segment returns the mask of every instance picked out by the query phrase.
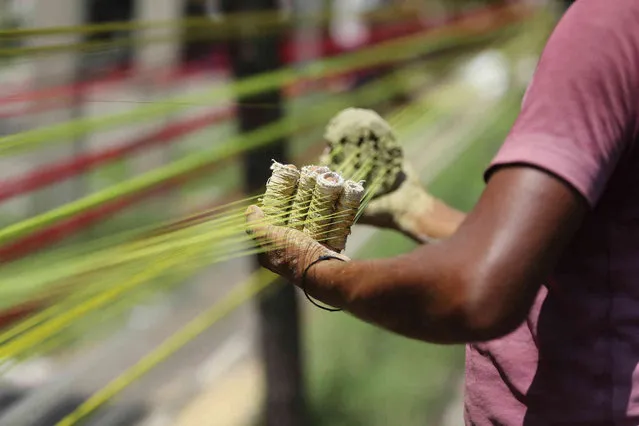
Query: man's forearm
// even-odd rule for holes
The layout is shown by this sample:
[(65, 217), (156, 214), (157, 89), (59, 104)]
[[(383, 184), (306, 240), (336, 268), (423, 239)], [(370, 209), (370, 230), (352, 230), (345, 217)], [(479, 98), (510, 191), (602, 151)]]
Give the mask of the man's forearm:
[(480, 331), (473, 329), (466, 316), (463, 297), (467, 292), (463, 272), (446, 253), (440, 243), (421, 247), (412, 253), (389, 259), (350, 262), (328, 261), (318, 263), (309, 270), (304, 287), (310, 295), (325, 303), (342, 309), (365, 321), (411, 338), (437, 343), (452, 344), (483, 339)]
[(501, 168), (492, 177), (477, 205), (451, 237), (435, 244), (421, 246), (409, 254), (389, 259), (361, 262), (355, 261), (346, 263), (335, 261), (320, 262), (312, 267), (307, 286), (310, 295), (349, 311), (358, 317), (404, 335), (431, 342), (455, 343), (491, 340), (513, 331), (525, 318), (542, 284), (577, 231), (588, 209), (585, 200), (563, 181), (543, 171), (528, 167)]
[[(419, 252), (385, 260), (342, 262), (322, 262), (311, 268), (308, 275), (307, 290), (322, 301), (346, 310), (363, 320), (413, 338), (442, 343), (455, 343), (469, 340), (469, 331), (452, 317), (460, 313), (453, 313), (455, 301), (447, 300), (436, 300), (423, 291), (428, 281), (440, 283), (444, 280), (456, 281), (451, 273), (456, 267), (449, 262), (450, 256), (445, 255), (446, 247), (420, 248)], [(443, 240), (452, 235), (462, 222), (465, 215), (436, 199), (429, 213), (410, 219), (412, 235), (429, 236), (428, 240)], [(426, 262), (425, 275), (406, 272), (414, 270), (414, 262)], [(448, 283), (451, 294), (460, 293), (453, 290), (454, 284)]]
[[(524, 321), (544, 279), (550, 273), (577, 231), (588, 210), (588, 205), (581, 195), (563, 181), (542, 170), (526, 166), (501, 168), (495, 172), (476, 206), (451, 236), (435, 244), (422, 245), (408, 254), (394, 258), (370, 261), (330, 260), (315, 262), (323, 256), (341, 256), (299, 231), (265, 224), (263, 213), (255, 205), (247, 209), (247, 231), (263, 247), (272, 246), (281, 248), (267, 251), (261, 261), (264, 266), (306, 289), (309, 295), (331, 305), (345, 309), (360, 318), (401, 334), (426, 341), (445, 343), (457, 343), (493, 339), (511, 332)], [(454, 222), (451, 216), (443, 215), (442, 223)], [(429, 218), (428, 227), (435, 223)]]

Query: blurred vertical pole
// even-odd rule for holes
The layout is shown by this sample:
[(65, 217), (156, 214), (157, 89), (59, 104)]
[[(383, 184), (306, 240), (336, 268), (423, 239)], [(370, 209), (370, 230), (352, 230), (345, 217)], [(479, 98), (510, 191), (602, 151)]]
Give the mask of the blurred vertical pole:
[[(263, 425), (268, 426), (306, 426), (304, 392), (300, 346), (300, 330), (296, 294), (293, 286), (279, 282), (274, 288), (262, 295), (258, 301), (258, 318), (261, 335), (261, 348), (266, 377), (266, 402)], [(282, 66), (279, 49), (280, 41), (279, 36), (256, 34), (254, 22), (250, 19), (242, 19), (238, 31), (242, 36), (229, 42), (228, 48), (235, 80), (273, 70)], [(248, 97), (237, 97), (239, 127), (241, 132), (248, 132), (282, 119), (284, 113), (283, 94), (280, 88), (275, 90)], [(287, 162), (286, 141), (282, 139), (264, 147), (245, 154), (243, 159), (244, 163), (246, 190), (250, 193), (262, 190), (270, 174), (271, 159)], [(222, 4), (224, 13), (267, 11), (278, 12), (278, 0), (224, 0)]]
[[(326, 6), (324, 0), (289, 0), (290, 15), (293, 19), (293, 24), (291, 38), (292, 43), (291, 58), (294, 64), (300, 72), (323, 56), (323, 35), (324, 23), (328, 21)], [(319, 88), (317, 79), (303, 82), (303, 96), (297, 97), (293, 100), (295, 107), (290, 110), (294, 120), (307, 114), (312, 114), (309, 107), (315, 104), (324, 94)], [(310, 135), (306, 133), (291, 135), (291, 145), (297, 147), (306, 145), (309, 137), (321, 138), (321, 135)]]
[(574, 0), (560, 0), (560, 4), (562, 12), (564, 12), (576, 1)]
[[(32, 58), (32, 88), (36, 91), (58, 86), (65, 86), (73, 88), (58, 102), (54, 104), (52, 110), (39, 113), (34, 117), (29, 117), (28, 126), (42, 127), (79, 118), (82, 114), (83, 107), (80, 102), (77, 85), (80, 74), (80, 64), (81, 56), (79, 51), (70, 50), (61, 52), (40, 55)], [(83, 23), (85, 16), (85, 2), (81, 0), (59, 0), (54, 2), (49, 0), (36, 0), (33, 4), (33, 8), (29, 26), (36, 28), (75, 26)], [(69, 202), (85, 193), (83, 176), (79, 176), (67, 181), (33, 194), (33, 214), (37, 214), (56, 206)], [(42, 148), (29, 155), (33, 165), (48, 163), (63, 159), (79, 154), (84, 148), (84, 141), (79, 137), (74, 143), (54, 148)], [(79, 35), (55, 35), (33, 37), (31, 44), (36, 46), (73, 44), (79, 41)]]
[[(180, 46), (181, 42), (180, 29), (177, 21), (182, 17), (184, 6), (182, 0), (136, 0), (134, 8), (135, 21), (148, 22), (168, 22), (172, 23), (158, 28), (151, 28), (136, 30), (135, 36), (138, 41), (134, 56), (135, 81), (139, 92), (140, 99), (146, 103), (150, 100), (161, 102), (172, 94), (173, 84), (180, 85), (170, 77), (178, 70), (180, 55)], [(173, 147), (169, 145), (158, 149), (146, 150), (131, 160), (135, 174), (143, 173), (171, 162)], [(170, 199), (176, 196), (176, 191), (171, 190), (146, 203), (143, 209), (158, 220), (164, 220), (179, 213), (166, 206), (177, 206), (181, 204)], [(163, 118), (141, 126), (139, 130), (146, 132), (157, 131), (170, 123), (172, 117), (169, 115)], [(149, 43), (145, 41), (156, 38), (161, 39), (161, 43)]]

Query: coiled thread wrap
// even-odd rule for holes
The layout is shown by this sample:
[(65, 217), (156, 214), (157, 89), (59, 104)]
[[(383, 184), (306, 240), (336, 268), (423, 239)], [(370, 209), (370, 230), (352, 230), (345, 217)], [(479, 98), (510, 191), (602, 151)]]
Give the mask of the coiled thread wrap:
[(283, 226), (287, 224), (288, 218), (300, 175), (299, 170), (293, 165), (284, 165), (274, 161), (271, 167), (272, 174), (266, 184), (266, 189), (262, 201), (263, 210), (266, 217), (274, 224), (279, 226)]
[(351, 228), (358, 211), (365, 192), (363, 182), (346, 181), (341, 194), (336, 205), (329, 236), (326, 244), (335, 251), (340, 252), (345, 249), (347, 239), (351, 232)]
[(306, 222), (303, 231), (311, 237), (319, 241), (325, 240), (328, 236), (332, 222), (332, 218), (335, 206), (341, 194), (344, 181), (340, 175), (334, 172), (329, 172), (318, 176), (309, 208)]
[(304, 229), (305, 223), (308, 213), (316, 184), (318, 175), (330, 172), (329, 167), (316, 166), (313, 165), (302, 167), (296, 193), (291, 208), (288, 225), (289, 227), (300, 231)]

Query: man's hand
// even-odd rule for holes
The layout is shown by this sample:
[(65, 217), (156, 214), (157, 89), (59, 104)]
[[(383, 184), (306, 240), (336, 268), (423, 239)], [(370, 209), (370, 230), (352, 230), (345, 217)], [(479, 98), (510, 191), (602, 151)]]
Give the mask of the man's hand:
[(371, 200), (366, 207), (358, 223), (396, 230), (421, 243), (425, 243), (450, 236), (464, 219), (464, 214), (447, 206), (429, 194), (416, 175), (405, 164), (403, 172), (399, 174), (397, 181), (392, 190)]
[(260, 265), (285, 278), (296, 285), (300, 284), (301, 277), (307, 267), (321, 256), (329, 255), (348, 261), (347, 257), (331, 250), (302, 232), (289, 228), (271, 225), (259, 207), (252, 205), (246, 210), (247, 232), (255, 241), (259, 247), (265, 251), (259, 255)]
[[(373, 161), (375, 167), (372, 176), (367, 176), (368, 184), (376, 181), (375, 198), (371, 200), (360, 219), (360, 223), (397, 230), (421, 243), (448, 237), (455, 231), (464, 218), (463, 214), (449, 207), (429, 194), (419, 180), (419, 176), (406, 163), (399, 145), (390, 124), (374, 111), (360, 108), (347, 108), (331, 119), (324, 134), (328, 144), (320, 158), (320, 163), (334, 170), (358, 168), (361, 161), (365, 159)], [(383, 172), (387, 166), (389, 171)], [(377, 173), (385, 173), (383, 177)]]

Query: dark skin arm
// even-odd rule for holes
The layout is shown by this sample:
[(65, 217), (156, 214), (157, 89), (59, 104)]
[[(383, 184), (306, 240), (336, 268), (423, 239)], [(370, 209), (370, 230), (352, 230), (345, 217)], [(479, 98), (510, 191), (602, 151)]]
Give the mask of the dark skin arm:
[[(511, 332), (524, 320), (542, 283), (554, 266), (579, 227), (588, 209), (585, 200), (563, 181), (543, 171), (527, 166), (513, 166), (496, 170), (477, 204), (450, 238), (435, 244), (421, 246), (409, 254), (382, 260), (342, 262), (333, 260), (321, 262), (310, 268), (306, 283), (308, 293), (322, 302), (341, 308), (361, 319), (400, 334), (425, 341), (448, 344), (490, 340)], [(262, 264), (299, 284), (302, 270), (323, 251), (309, 242), (307, 246), (302, 245), (297, 252), (287, 249), (286, 260), (275, 265), (266, 257)]]
[(531, 167), (510, 167), (495, 171), (477, 205), (450, 238), (437, 244), (421, 246), (409, 254), (390, 259), (344, 263), (334, 261), (321, 263), (311, 268), (307, 288), (310, 294), (327, 303), (343, 308), (360, 318), (406, 336), (432, 342), (449, 343), (489, 340), (506, 334), (515, 329), (525, 318), (544, 279), (553, 267), (578, 228), (588, 208), (585, 200), (564, 182), (545, 172)]
[[(391, 259), (347, 262), (325, 261), (311, 267), (307, 288), (310, 294), (324, 302), (344, 309), (364, 320), (404, 335), (430, 342), (455, 343), (489, 340), (509, 333), (524, 320), (540, 287), (574, 236), (589, 208), (585, 200), (561, 179), (534, 167), (519, 164), (495, 170), (478, 204), (449, 238), (437, 243), (420, 247), (411, 253)], [(594, 203), (601, 194), (601, 185), (612, 175), (622, 157), (633, 148), (639, 131), (637, 101), (639, 91), (636, 23), (639, 10), (633, 0), (624, 0), (614, 7), (604, 0), (578, 2), (562, 19), (546, 45), (508, 141), (509, 147), (501, 161), (526, 158), (534, 164), (544, 164), (544, 155), (569, 176)], [(402, 186), (368, 205), (364, 214), (412, 237), (426, 241), (442, 228), (430, 217), (436, 213), (430, 198), (417, 189), (417, 182)], [(311, 262), (329, 250), (302, 234), (269, 228), (258, 237), (275, 237), (278, 249), (267, 252), (263, 264), (298, 284), (302, 273)]]

